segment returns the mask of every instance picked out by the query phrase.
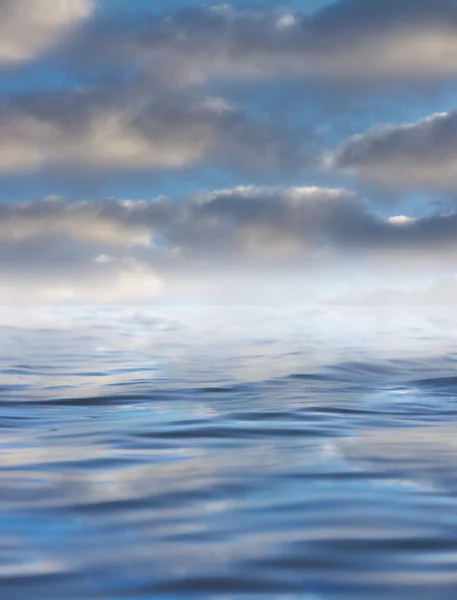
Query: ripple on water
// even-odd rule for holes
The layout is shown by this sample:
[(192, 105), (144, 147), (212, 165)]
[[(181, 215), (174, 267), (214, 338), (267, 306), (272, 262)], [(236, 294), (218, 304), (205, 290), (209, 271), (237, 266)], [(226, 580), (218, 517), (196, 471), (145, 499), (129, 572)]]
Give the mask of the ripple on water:
[[(0, 374), (0, 597), (7, 599), (155, 598), (159, 597), (296, 598), (311, 600), (370, 598), (455, 600), (457, 588), (457, 435), (456, 378), (450, 352), (391, 356), (390, 346), (399, 349), (398, 327), (376, 338), (373, 352), (353, 336), (328, 342), (326, 328), (306, 337), (290, 324), (287, 336), (278, 328), (284, 314), (251, 337), (243, 322), (222, 336), (222, 319), (200, 325), (202, 329), (153, 327), (150, 336), (135, 336), (135, 318), (121, 319), (122, 331), (116, 338), (116, 326), (90, 328), (90, 318), (82, 328), (30, 332), (5, 329), (6, 345), (14, 358), (2, 355)], [(416, 348), (424, 336), (409, 329), (405, 347)]]

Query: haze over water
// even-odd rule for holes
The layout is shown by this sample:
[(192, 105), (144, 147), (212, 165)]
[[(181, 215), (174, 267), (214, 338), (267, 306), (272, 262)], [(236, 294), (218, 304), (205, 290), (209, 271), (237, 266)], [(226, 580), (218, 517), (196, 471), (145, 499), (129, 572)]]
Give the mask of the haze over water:
[(274, 307), (134, 307), (4, 308), (1, 319), (0, 424), (0, 588), (4, 599), (186, 598), (297, 598), (308, 600), (370, 598), (454, 600), (457, 592), (457, 437), (456, 383), (457, 347), (453, 334), (457, 318), (443, 306), (426, 312), (409, 308), (361, 309)]

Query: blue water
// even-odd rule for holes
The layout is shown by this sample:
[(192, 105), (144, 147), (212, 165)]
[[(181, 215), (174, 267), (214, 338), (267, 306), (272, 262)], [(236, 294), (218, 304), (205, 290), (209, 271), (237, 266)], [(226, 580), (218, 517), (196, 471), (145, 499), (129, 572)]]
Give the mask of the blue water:
[(370, 598), (455, 600), (457, 591), (457, 317), (441, 308), (425, 313), (405, 308), (363, 310), (250, 307), (177, 308), (5, 308), (0, 315), (0, 598), (9, 599), (258, 598), (298, 598), (306, 600)]

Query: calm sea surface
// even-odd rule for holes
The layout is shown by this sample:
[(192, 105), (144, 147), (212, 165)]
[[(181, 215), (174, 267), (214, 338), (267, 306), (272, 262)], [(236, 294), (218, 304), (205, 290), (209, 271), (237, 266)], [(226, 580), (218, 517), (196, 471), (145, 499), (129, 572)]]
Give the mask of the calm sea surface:
[(406, 308), (372, 309), (234, 307), (118, 308), (82, 307), (59, 309), (35, 308), (4, 308), (0, 315), (0, 599), (5, 600), (176, 598), (297, 598), (308, 600), (370, 598), (455, 600), (457, 593), (457, 317), (442, 307), (427, 312)]

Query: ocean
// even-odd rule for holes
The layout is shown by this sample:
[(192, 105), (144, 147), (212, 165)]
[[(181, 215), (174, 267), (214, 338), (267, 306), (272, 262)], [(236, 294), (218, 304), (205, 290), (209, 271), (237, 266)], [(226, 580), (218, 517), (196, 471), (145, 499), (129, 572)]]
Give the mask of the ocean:
[(457, 587), (457, 317), (447, 307), (305, 307), (255, 306), (121, 307), (73, 306), (57, 307), (4, 307), (0, 316), (0, 598), (7, 600), (70, 600), (158, 598), (295, 598), (303, 600), (404, 599), (456, 600)]

